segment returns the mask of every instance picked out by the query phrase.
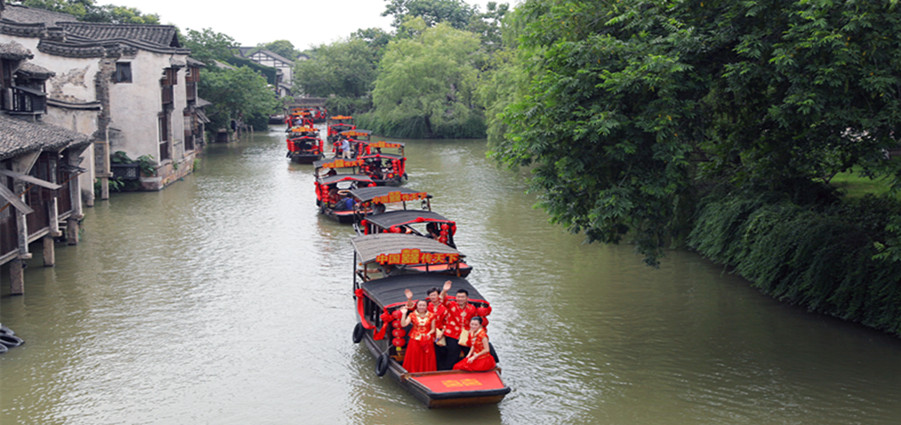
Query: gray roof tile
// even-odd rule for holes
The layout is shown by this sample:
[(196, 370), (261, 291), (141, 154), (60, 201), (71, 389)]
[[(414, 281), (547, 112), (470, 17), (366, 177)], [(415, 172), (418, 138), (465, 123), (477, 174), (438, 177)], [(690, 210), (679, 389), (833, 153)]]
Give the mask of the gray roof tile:
[(59, 22), (73, 22), (77, 21), (75, 16), (65, 13), (53, 12), (46, 10), (13, 5), (8, 5), (3, 12), (3, 18), (12, 21), (22, 23), (40, 23), (49, 26), (54, 26)]
[(117, 24), (74, 22), (60, 23), (68, 35), (94, 41), (113, 40), (138, 40), (158, 45), (164, 47), (181, 47), (177, 35), (177, 31), (174, 26), (166, 25), (134, 24)]
[(61, 127), (41, 122), (35, 122), (16, 118), (0, 113), (0, 128), (4, 128), (0, 135), (0, 160), (8, 159), (24, 153), (46, 149), (51, 150), (56, 150), (70, 146), (78, 146), (90, 143), (90, 137)]
[(10, 41), (9, 43), (0, 43), (0, 58), (16, 60), (30, 59), (33, 58), (33, 54), (26, 48), (22, 45), (14, 41)]

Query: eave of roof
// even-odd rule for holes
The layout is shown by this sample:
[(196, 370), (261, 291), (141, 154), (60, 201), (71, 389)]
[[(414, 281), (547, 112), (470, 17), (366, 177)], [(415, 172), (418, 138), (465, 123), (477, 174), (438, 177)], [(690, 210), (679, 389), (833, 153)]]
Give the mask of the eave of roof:
[(57, 126), (40, 122), (35, 122), (14, 118), (0, 113), (0, 128), (4, 128), (0, 135), (0, 160), (5, 160), (29, 152), (44, 150), (58, 150), (68, 147), (88, 145), (91, 141), (89, 136)]

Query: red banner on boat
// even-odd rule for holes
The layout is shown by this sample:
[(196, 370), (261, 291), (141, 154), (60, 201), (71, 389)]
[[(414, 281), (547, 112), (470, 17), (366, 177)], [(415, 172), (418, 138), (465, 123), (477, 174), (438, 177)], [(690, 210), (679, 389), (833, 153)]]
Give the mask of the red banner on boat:
[(402, 148), (404, 145), (400, 143), (391, 142), (383, 141), (377, 141), (379, 142), (374, 142), (369, 144), (370, 149), (371, 148)]
[(466, 391), (499, 389), (504, 388), (504, 384), (495, 370), (483, 372), (464, 372), (440, 374), (431, 374), (415, 375), (410, 378), (423, 385), (433, 392), (438, 393), (448, 393)]
[(352, 160), (338, 159), (321, 165), (322, 168), (343, 168), (358, 167), (363, 165), (363, 159), (357, 160)]
[(397, 265), (432, 264), (441, 264), (459, 262), (459, 254), (445, 253), (426, 253), (422, 252), (418, 249), (404, 249), (399, 253), (380, 254), (376, 257), (376, 261), (380, 264)]
[(406, 193), (402, 193), (399, 191), (394, 191), (382, 196), (374, 197), (371, 202), (378, 204), (379, 203), (384, 204), (398, 202), (402, 202), (419, 200), (426, 199), (428, 195), (427, 192)]

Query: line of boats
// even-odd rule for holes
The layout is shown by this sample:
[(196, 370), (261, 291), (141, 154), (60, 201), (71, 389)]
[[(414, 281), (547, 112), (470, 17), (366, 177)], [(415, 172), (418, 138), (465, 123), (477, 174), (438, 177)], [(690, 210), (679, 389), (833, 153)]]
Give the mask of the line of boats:
[[(481, 317), (491, 313), (490, 302), (465, 278), (473, 271), (454, 242), (457, 223), (431, 210), (432, 194), (399, 186), (407, 179), (404, 143), (371, 140), (371, 133), (353, 126), (351, 117), (329, 117), (329, 141), (341, 143), (346, 139), (353, 152), (346, 154), (335, 148), (333, 157), (325, 158), (323, 143), (314, 127), (301, 125), (287, 129), (289, 156), (295, 162), (312, 163), (314, 168), (316, 202), (321, 214), (342, 223), (353, 225), (357, 235), (350, 239), (354, 248), (353, 292), (357, 322), (353, 330), (353, 343), (364, 343), (375, 359), (376, 376), (388, 374), (430, 408), (498, 403), (511, 391), (501, 378), (500, 368), (478, 372), (447, 370), (411, 373), (402, 367), (410, 328), (401, 325), (401, 307), (407, 306), (406, 289), (425, 298), (427, 289), (442, 287), (449, 279), (453, 292), (463, 288), (469, 292), (469, 303), (475, 306)], [(491, 352), (497, 361), (496, 351), (491, 346)]]

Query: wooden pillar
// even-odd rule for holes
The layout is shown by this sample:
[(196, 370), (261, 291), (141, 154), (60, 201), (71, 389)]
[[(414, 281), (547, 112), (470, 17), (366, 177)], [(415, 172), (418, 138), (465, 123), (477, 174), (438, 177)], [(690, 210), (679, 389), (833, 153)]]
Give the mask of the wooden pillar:
[(101, 186), (100, 195), (100, 200), (108, 200), (110, 196), (109, 195), (109, 177), (103, 175), (100, 179), (100, 188)]
[(51, 267), (55, 265), (55, 254), (54, 237), (49, 234), (42, 237), (43, 251), (43, 264), (47, 267)]
[(79, 241), (79, 224), (78, 219), (72, 218), (67, 219), (67, 229), (66, 238), (69, 245), (77, 245)]
[(10, 277), (10, 291), (11, 295), (24, 295), (24, 274), (23, 261), (19, 259), (15, 259), (9, 263)]
[[(20, 258), (29, 255), (28, 246), (28, 232), (26, 214), (16, 210), (15, 214), (16, 216), (17, 240), (18, 253)], [(19, 194), (24, 203), (25, 184), (19, 180), (15, 180), (13, 184), (15, 193)]]

